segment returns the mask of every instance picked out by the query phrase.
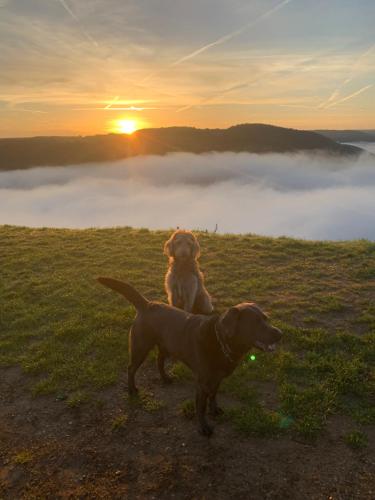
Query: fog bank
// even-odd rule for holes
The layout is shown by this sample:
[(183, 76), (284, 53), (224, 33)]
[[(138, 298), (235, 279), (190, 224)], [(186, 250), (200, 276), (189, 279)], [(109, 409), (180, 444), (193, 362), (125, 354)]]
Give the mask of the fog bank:
[(264, 155), (225, 153), (198, 155), (179, 153), (161, 157), (142, 157), (125, 159), (115, 163), (35, 168), (28, 170), (0, 172), (0, 224), (78, 228), (120, 226), (129, 225), (137, 227), (160, 228), (180, 227), (213, 230), (217, 223), (219, 232), (252, 233), (277, 236), (282, 235), (311, 239), (341, 239), (364, 238), (375, 240), (375, 163), (369, 154), (349, 160), (303, 154), (285, 155)]

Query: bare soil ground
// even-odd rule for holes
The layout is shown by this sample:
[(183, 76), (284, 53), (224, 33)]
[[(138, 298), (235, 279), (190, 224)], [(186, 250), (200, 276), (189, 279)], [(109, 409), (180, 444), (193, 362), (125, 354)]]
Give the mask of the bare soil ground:
[[(181, 402), (192, 396), (193, 387), (191, 382), (176, 381), (172, 386), (163, 387), (160, 383), (153, 365), (149, 361), (139, 373), (139, 383), (164, 403), (163, 407), (150, 412), (135, 404), (126, 414), (126, 425), (113, 425), (123, 413), (126, 376), (115, 387), (102, 392), (100, 404), (90, 403), (73, 408), (51, 396), (33, 397), (28, 387), (30, 380), (24, 376), (19, 368), (2, 369), (0, 384), (0, 498), (131, 498), (280, 499), (373, 499), (375, 495), (375, 432), (368, 428), (369, 446), (362, 451), (353, 451), (341, 440), (348, 424), (343, 417), (333, 417), (324, 433), (314, 445), (296, 441), (290, 435), (275, 439), (250, 438), (237, 433), (230, 424), (218, 422), (212, 439), (204, 438), (197, 433), (194, 420), (188, 420), (180, 411)], [(230, 398), (220, 397), (224, 407), (231, 406)]]

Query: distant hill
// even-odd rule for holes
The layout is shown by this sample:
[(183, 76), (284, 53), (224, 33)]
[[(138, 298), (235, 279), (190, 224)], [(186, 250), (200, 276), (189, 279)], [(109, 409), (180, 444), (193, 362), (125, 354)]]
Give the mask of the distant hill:
[(316, 130), (316, 132), (328, 138), (338, 142), (375, 142), (375, 130)]
[(202, 153), (218, 151), (265, 153), (278, 153), (304, 151), (322, 151), (330, 154), (343, 155), (358, 155), (362, 150), (353, 146), (338, 144), (333, 140), (315, 132), (298, 130), (260, 124), (243, 124), (224, 129), (200, 129), (189, 127), (152, 128), (139, 130), (130, 136), (113, 134), (82, 137), (45, 137), (0, 139), (0, 170), (22, 169), (37, 166), (51, 166), (111, 161), (138, 155), (162, 155), (173, 152), (183, 152)]

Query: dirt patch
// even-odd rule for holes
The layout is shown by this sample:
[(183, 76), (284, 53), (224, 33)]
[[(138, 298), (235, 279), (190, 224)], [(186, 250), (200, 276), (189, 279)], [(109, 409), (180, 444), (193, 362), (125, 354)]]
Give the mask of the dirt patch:
[[(193, 383), (176, 381), (171, 387), (162, 387), (149, 363), (140, 372), (139, 383), (160, 405), (147, 410), (140, 405), (129, 404), (125, 399), (126, 379), (101, 395), (100, 400), (69, 409), (65, 402), (50, 397), (32, 397), (28, 388), (29, 382), (18, 368), (1, 370), (0, 394), (0, 493), (2, 498), (187, 498), (226, 499), (230, 498), (273, 499), (329, 498), (338, 499), (372, 499), (375, 495), (375, 479), (374, 432), (369, 429), (369, 447), (364, 451), (354, 452), (341, 439), (349, 424), (342, 418), (332, 419), (326, 432), (315, 445), (297, 442), (289, 436), (276, 439), (245, 438), (234, 431), (229, 424), (218, 422), (212, 439), (203, 438), (197, 433), (194, 421), (188, 420), (181, 413), (180, 404), (193, 396)], [(113, 421), (121, 423), (114, 427)]]

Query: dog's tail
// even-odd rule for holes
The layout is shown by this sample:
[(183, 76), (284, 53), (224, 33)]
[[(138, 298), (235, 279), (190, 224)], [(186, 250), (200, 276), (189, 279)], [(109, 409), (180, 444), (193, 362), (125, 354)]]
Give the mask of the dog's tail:
[(136, 309), (142, 309), (148, 305), (149, 301), (144, 297), (130, 285), (126, 283), (112, 278), (106, 277), (97, 278), (98, 282), (116, 291), (122, 295), (130, 302), (134, 305)]

